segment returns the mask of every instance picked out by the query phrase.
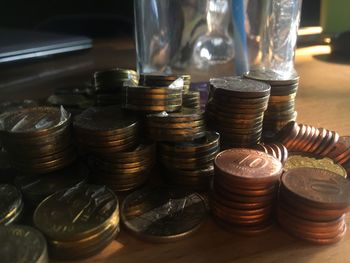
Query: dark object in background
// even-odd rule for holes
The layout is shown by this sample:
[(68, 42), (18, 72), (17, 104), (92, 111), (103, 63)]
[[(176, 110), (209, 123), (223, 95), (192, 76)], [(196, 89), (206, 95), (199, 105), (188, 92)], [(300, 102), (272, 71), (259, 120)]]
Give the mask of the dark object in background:
[(346, 31), (339, 34), (332, 38), (331, 45), (332, 54), (336, 55), (347, 56), (345, 57), (350, 57), (350, 48), (349, 50), (350, 42), (350, 31)]

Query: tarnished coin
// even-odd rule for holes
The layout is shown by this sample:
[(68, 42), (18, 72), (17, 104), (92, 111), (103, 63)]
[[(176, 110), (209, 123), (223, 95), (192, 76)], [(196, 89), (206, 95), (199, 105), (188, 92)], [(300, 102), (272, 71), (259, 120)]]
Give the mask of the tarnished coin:
[(100, 231), (118, 211), (118, 201), (113, 192), (104, 186), (92, 185), (87, 185), (83, 184), (67, 189), (52, 195), (40, 203), (34, 213), (33, 220), (36, 227), (51, 239), (63, 241), (75, 240), (90, 236)]
[(347, 173), (345, 169), (341, 166), (333, 162), (333, 160), (328, 158), (323, 158), (319, 159), (301, 155), (291, 155), (293, 156), (289, 156), (289, 157), (284, 165), (284, 170), (288, 171), (288, 170), (296, 168), (304, 167), (317, 168), (327, 170), (333, 172), (342, 176), (346, 178), (347, 177)]
[(0, 253), (1, 262), (22, 263), (47, 263), (48, 261), (47, 245), (44, 237), (41, 233), (34, 228), (26, 226), (16, 225), (17, 226), (0, 227), (0, 238), (1, 242)]
[(145, 240), (155, 242), (165, 242), (178, 240), (191, 234), (199, 228), (207, 217), (207, 206), (203, 197), (197, 193), (190, 193), (177, 189), (157, 187), (159, 188), (149, 188), (134, 192), (126, 197), (121, 208), (121, 218), (123, 223), (127, 229), (138, 237)]
[(0, 225), (5, 225), (5, 226), (17, 221), (21, 215), (23, 205), (21, 193), (14, 186), (7, 184), (0, 184), (0, 201), (1, 199), (0, 206)]
[(298, 82), (299, 78), (299, 77), (296, 71), (294, 71), (287, 73), (274, 70), (265, 68), (258, 68), (254, 69), (251, 69), (249, 72), (244, 74), (244, 77), (255, 80), (262, 81), (270, 83), (270, 85), (289, 85)]
[(181, 111), (172, 113), (168, 113), (164, 111), (159, 113), (153, 114), (149, 114), (147, 115), (147, 119), (148, 119), (155, 122), (167, 122), (165, 123), (172, 122), (176, 122), (174, 123), (183, 122), (190, 122), (200, 120), (204, 118), (204, 112), (196, 109), (182, 108)]
[(8, 135), (19, 136), (28, 136), (45, 135), (60, 129), (69, 124), (70, 118), (70, 114), (63, 107), (59, 108), (49, 107), (36, 107), (23, 109), (1, 114), (0, 116), (0, 130), (4, 132)]
[(287, 190), (297, 198), (302, 200), (306, 203), (308, 203), (312, 206), (328, 209), (335, 208), (344, 208), (350, 206), (350, 198), (349, 194), (350, 188), (350, 182), (343, 177), (335, 173), (326, 170), (314, 168), (303, 167), (289, 170), (282, 177), (282, 184)]
[(216, 171), (222, 175), (230, 179), (235, 180), (241, 181), (242, 180), (246, 181), (247, 180), (256, 182), (273, 182), (278, 180), (281, 174), (282, 170), (282, 165), (280, 161), (273, 157), (265, 153), (258, 151), (250, 149), (240, 148), (231, 149), (220, 152), (216, 157), (214, 162)]

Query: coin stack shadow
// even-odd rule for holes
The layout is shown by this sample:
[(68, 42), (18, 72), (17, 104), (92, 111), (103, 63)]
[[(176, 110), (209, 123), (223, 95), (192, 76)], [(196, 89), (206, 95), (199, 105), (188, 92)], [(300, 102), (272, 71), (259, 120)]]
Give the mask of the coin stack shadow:
[(35, 227), (41, 231), (46, 237), (48, 244), (50, 254), (57, 258), (70, 260), (75, 259), (85, 258), (96, 254), (105, 248), (114, 240), (120, 229), (119, 222), (119, 205), (118, 200), (111, 190), (103, 186), (85, 184), (64, 190), (51, 195), (42, 202), (40, 204), (35, 211), (33, 219)]
[(44, 263), (48, 263), (49, 261), (46, 241), (43, 235), (36, 229), (32, 227), (21, 225), (13, 225), (11, 226), (0, 226), (0, 234), (2, 246), (2, 249), (0, 249), (0, 254), (1, 262), (27, 262)]
[(73, 144), (71, 133), (71, 114), (66, 111), (63, 107), (59, 108), (49, 107), (34, 107), (3, 113), (0, 117), (0, 121), (2, 124), (2, 129), (0, 132), (0, 137), (5, 149), (9, 154), (12, 166), (21, 173), (28, 174), (43, 174), (59, 170), (71, 164), (76, 158), (76, 150)]
[(273, 213), (273, 206), (275, 202), (279, 179), (282, 172), (282, 165), (280, 161), (268, 154), (256, 150), (243, 148), (235, 148), (220, 152), (215, 159), (214, 164), (215, 171), (214, 178), (210, 194), (210, 202), (213, 215), (215, 220), (226, 229), (230, 231), (245, 235), (252, 235), (259, 234), (268, 230), (271, 225), (271, 220)]
[(139, 131), (139, 125), (137, 119), (121, 111), (120, 106), (109, 106), (105, 107), (99, 107), (89, 108), (75, 118), (73, 125), (77, 141), (81, 148), (89, 157), (89, 165), (92, 171), (92, 177), (96, 182), (107, 185), (117, 192), (135, 189), (145, 183), (154, 164), (155, 156), (154, 146), (151, 144), (140, 144)]
[(0, 198), (1, 202), (0, 219), (0, 225), (5, 225), (5, 226), (18, 222), (21, 218), (23, 211), (23, 202), (21, 193), (17, 189), (17, 188), (12, 185), (6, 184), (0, 184)]
[(213, 161), (220, 149), (219, 144), (219, 133), (207, 131), (205, 137), (189, 142), (172, 143), (168, 142), (159, 143), (160, 161), (167, 171), (167, 177), (169, 181), (176, 185), (188, 186), (193, 189), (200, 190), (207, 189), (214, 173)]
[(289, 74), (284, 75), (270, 69), (261, 69), (251, 69), (248, 73), (244, 74), (244, 77), (255, 80), (259, 81), (263, 81), (271, 86), (271, 92), (267, 109), (264, 116), (263, 133), (264, 137), (271, 137), (289, 122), (291, 121), (295, 121), (297, 117), (297, 113), (295, 110), (295, 102), (296, 94), (298, 89), (299, 77), (295, 71)]
[(283, 164), (285, 163), (288, 158), (288, 150), (283, 144), (279, 143), (270, 143), (268, 144), (260, 143), (256, 145), (252, 147), (252, 148), (266, 153), (271, 155), (277, 159)]
[(350, 210), (350, 199), (348, 194), (350, 190), (350, 182), (345, 178), (327, 170), (312, 168), (303, 168), (290, 169), (282, 176), (281, 185), (279, 193), (279, 203), (277, 211), (277, 219), (285, 231), (298, 238), (317, 244), (323, 245), (336, 243), (344, 237), (346, 230), (345, 214)]
[(260, 140), (261, 136), (264, 113), (267, 108), (270, 91), (270, 86), (262, 82), (252, 80), (236, 78), (217, 78), (210, 81), (210, 97), (206, 106), (206, 115), (209, 128), (219, 132), (221, 140), (221, 147), (224, 149), (235, 147), (248, 147), (257, 144)]
[(273, 140), (281, 143), (285, 145), (290, 152), (300, 152), (309, 153), (317, 156), (324, 157), (337, 158), (331, 154), (331, 153), (337, 143), (339, 139), (339, 135), (337, 132), (328, 130), (323, 128), (316, 128), (310, 125), (298, 124), (294, 121), (292, 121), (287, 124), (278, 132)]
[(95, 92), (95, 104), (99, 106), (115, 105), (119, 105), (123, 103), (123, 94), (122, 89), (125, 83), (134, 85), (138, 85), (139, 77), (136, 71), (128, 69), (114, 68), (112, 69), (95, 72), (93, 78), (93, 84)]
[(183, 101), (182, 106), (188, 108), (200, 109), (200, 92), (198, 91), (189, 91), (183, 93)]

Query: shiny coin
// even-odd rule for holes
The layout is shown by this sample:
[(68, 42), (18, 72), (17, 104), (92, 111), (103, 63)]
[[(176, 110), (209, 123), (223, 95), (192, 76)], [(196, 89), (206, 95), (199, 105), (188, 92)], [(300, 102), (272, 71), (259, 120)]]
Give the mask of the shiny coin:
[(268, 83), (271, 85), (280, 85), (278, 86), (284, 85), (288, 85), (293, 84), (298, 82), (299, 78), (298, 74), (294, 71), (286, 74), (286, 73), (281, 72), (274, 70), (262, 68), (255, 68), (257, 69), (252, 69), (247, 73), (244, 74), (244, 77), (260, 81), (263, 81)]
[(21, 215), (23, 203), (22, 202), (22, 197), (20, 192), (14, 186), (7, 184), (0, 184), (0, 201), (1, 199), (0, 208), (0, 225), (5, 225), (5, 226), (17, 221)]

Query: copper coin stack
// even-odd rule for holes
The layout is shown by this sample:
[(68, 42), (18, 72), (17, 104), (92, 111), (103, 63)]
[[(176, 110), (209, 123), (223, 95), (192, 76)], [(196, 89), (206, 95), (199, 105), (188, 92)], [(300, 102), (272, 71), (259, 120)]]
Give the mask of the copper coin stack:
[(200, 109), (200, 92), (198, 91), (188, 91), (183, 93), (183, 107), (198, 109)]
[(119, 105), (123, 103), (123, 97), (122, 88), (126, 82), (127, 84), (138, 85), (139, 77), (136, 71), (128, 69), (114, 68), (112, 69), (95, 72), (93, 76), (93, 84), (95, 92), (95, 101), (96, 105), (102, 106), (111, 105)]
[(184, 82), (182, 78), (172, 77), (169, 80), (169, 76), (155, 75), (141, 75), (140, 82), (140, 86), (126, 84), (123, 89), (123, 106), (125, 109), (132, 110), (140, 112), (161, 112), (163, 111), (172, 112), (180, 110), (182, 106), (182, 95), (184, 87)]
[(270, 143), (268, 144), (260, 143), (256, 145), (252, 148), (263, 152), (264, 152), (271, 155), (277, 159), (283, 164), (285, 163), (288, 158), (288, 150), (283, 144), (279, 143)]
[(213, 161), (219, 151), (219, 133), (206, 131), (205, 137), (190, 142), (174, 143), (159, 143), (159, 153), (160, 161), (167, 171), (166, 176), (172, 183), (201, 190), (203, 189), (207, 189), (214, 173)]
[(189, 75), (166, 75), (146, 74), (141, 74), (140, 77), (140, 85), (144, 86), (161, 87), (167, 86), (171, 85), (174, 81), (181, 79), (183, 84), (183, 91), (184, 93), (188, 92), (190, 87), (191, 81), (191, 76)]
[(215, 173), (212, 188), (210, 194), (212, 212), (216, 221), (227, 229), (231, 231), (247, 235), (253, 235), (261, 233), (268, 229), (271, 224), (271, 220), (279, 179), (282, 172), (282, 165), (280, 161), (268, 154), (256, 150), (243, 148), (235, 148), (220, 152), (215, 159), (214, 163)]
[(155, 141), (180, 142), (188, 141), (192, 141), (201, 137), (205, 136), (205, 132), (206, 128), (204, 118), (204, 112), (200, 110), (186, 108), (182, 108), (180, 111), (171, 113), (163, 112), (146, 115), (146, 133), (149, 138)]
[(346, 230), (345, 214), (350, 210), (350, 182), (345, 178), (327, 170), (312, 168), (297, 168), (287, 171), (282, 177), (282, 181), (279, 193), (279, 205), (277, 211), (277, 217), (280, 224), (287, 232), (296, 237), (317, 244), (323, 245), (336, 243), (344, 237)]
[(211, 92), (210, 97), (206, 106), (206, 115), (208, 122), (208, 126), (215, 131), (219, 132), (221, 137), (221, 148), (244, 147), (254, 145), (260, 141), (261, 136), (264, 113), (267, 108), (270, 91), (270, 85), (261, 82), (245, 79), (233, 78), (231, 79), (216, 79), (211, 81)]
[(274, 140), (280, 142), (285, 145), (290, 152), (303, 152), (310, 153), (317, 156), (324, 157), (329, 155), (329, 154), (337, 143), (339, 139), (339, 135), (337, 132), (328, 130), (323, 128), (316, 128), (310, 125), (298, 124), (293, 120), (286, 125), (278, 132), (274, 138)]
[(348, 174), (350, 173), (350, 136), (340, 136), (338, 141), (337, 142), (329, 153), (327, 153), (327, 156), (335, 161), (335, 162), (344, 167)]
[[(89, 108), (75, 118), (73, 125), (77, 141), (83, 152), (88, 153), (90, 167), (93, 171), (92, 176), (99, 183), (106, 184), (116, 191), (125, 190), (130, 190), (139, 186), (145, 182), (153, 165), (154, 153), (151, 146), (145, 150), (141, 150), (139, 139), (139, 125), (137, 119), (121, 111), (120, 107), (116, 106), (108, 106), (106, 107), (97, 107)], [(127, 157), (131, 155), (135, 155), (134, 162), (130, 163)]]
[(118, 200), (112, 191), (104, 186), (82, 184), (56, 193), (50, 196), (40, 203), (36, 209), (33, 218), (34, 225), (38, 229), (45, 235), (47, 240), (50, 254), (61, 259), (72, 259), (85, 258), (96, 254), (101, 251), (113, 241), (120, 230), (119, 223), (119, 204)]
[(12, 164), (15, 169), (26, 174), (43, 174), (59, 170), (71, 164), (76, 158), (76, 151), (72, 141), (71, 130), (71, 114), (66, 111), (63, 107), (59, 108), (49, 107), (32, 107), (3, 113), (0, 117), (0, 137), (4, 147), (8, 153)]
[(295, 101), (296, 95), (298, 88), (299, 76), (295, 71), (289, 74), (285, 75), (279, 73), (279, 72), (268, 69), (259, 68), (257, 69), (253, 69), (244, 75), (247, 78), (265, 82), (271, 86), (271, 91), (267, 110), (266, 110), (264, 118), (264, 135), (269, 137), (277, 132), (289, 122), (296, 120), (297, 114), (295, 110)]

